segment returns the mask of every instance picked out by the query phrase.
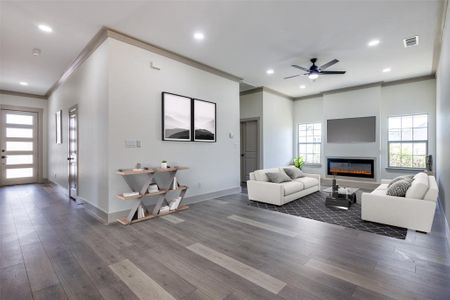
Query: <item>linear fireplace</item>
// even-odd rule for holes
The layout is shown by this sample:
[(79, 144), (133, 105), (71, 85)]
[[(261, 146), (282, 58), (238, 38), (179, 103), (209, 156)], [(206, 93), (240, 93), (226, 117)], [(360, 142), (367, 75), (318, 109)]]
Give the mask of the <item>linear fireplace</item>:
[(342, 158), (328, 158), (327, 163), (327, 167), (328, 175), (346, 176), (355, 177), (370, 178), (374, 178), (374, 159), (364, 159)]

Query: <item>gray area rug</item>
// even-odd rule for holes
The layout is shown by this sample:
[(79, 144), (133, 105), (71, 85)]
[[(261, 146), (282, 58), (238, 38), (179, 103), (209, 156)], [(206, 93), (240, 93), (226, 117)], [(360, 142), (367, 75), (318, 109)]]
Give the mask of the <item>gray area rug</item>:
[(363, 231), (370, 232), (382, 235), (399, 239), (406, 239), (407, 229), (387, 225), (364, 221), (361, 218), (361, 205), (358, 203), (353, 204), (348, 210), (344, 210), (335, 208), (329, 208), (325, 206), (326, 193), (322, 192), (317, 192), (288, 203), (282, 206), (278, 206), (254, 201), (249, 201), (249, 205), (252, 206), (275, 211), (287, 214), (308, 218), (327, 223), (339, 225), (350, 228)]

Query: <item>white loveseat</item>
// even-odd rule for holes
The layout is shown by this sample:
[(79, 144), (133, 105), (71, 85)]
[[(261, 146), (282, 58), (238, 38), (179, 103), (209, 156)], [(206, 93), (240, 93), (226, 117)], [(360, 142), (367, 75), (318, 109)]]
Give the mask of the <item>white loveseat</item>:
[(270, 182), (266, 174), (268, 172), (276, 172), (283, 171), (283, 168), (273, 168), (269, 169), (257, 170), (249, 174), (250, 180), (247, 181), (248, 196), (250, 200), (272, 204), (280, 206), (284, 204), (320, 190), (320, 174), (310, 174), (304, 173), (304, 177), (295, 179), (289, 182), (277, 183)]
[(414, 176), (414, 180), (407, 192), (405, 197), (388, 196), (386, 194), (390, 180), (382, 180), (382, 184), (371, 193), (363, 193), (361, 199), (361, 218), (364, 220), (406, 228), (429, 233), (433, 222), (438, 194), (438, 186), (434, 176), (429, 176), (425, 173), (419, 173)]

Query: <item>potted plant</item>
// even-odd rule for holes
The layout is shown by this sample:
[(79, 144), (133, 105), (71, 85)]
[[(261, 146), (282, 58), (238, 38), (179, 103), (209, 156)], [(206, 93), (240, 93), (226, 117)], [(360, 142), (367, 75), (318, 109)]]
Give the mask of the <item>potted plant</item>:
[(166, 167), (167, 169), (167, 161), (166, 160), (162, 160), (161, 163), (161, 168), (165, 169)]
[(293, 159), (294, 166), (300, 169), (302, 169), (304, 165), (304, 159), (301, 155), (300, 157), (297, 157)]

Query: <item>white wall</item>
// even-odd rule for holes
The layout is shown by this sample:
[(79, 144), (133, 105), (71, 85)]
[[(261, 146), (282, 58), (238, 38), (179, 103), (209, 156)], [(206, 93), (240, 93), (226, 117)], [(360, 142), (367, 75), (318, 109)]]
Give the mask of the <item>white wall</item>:
[(450, 221), (450, 137), (450, 5), (447, 10), (446, 23), (443, 34), (443, 40), (439, 64), (436, 76), (437, 76), (437, 103), (436, 107), (437, 117), (437, 160), (436, 162), (437, 178), (439, 186), (439, 197), (444, 208), (447, 221)]
[(387, 170), (382, 166), (387, 166), (388, 162), (387, 158), (388, 154), (387, 141), (388, 121), (388, 117), (398, 115), (423, 113), (428, 114), (428, 127), (429, 141), (428, 148), (429, 154), (433, 155), (434, 160), (436, 157), (436, 117), (436, 80), (427, 80), (382, 87), (381, 118), (381, 153), (381, 174), (382, 178), (391, 178), (404, 174), (393, 170)]
[(42, 155), (43, 159), (43, 178), (47, 178), (48, 174), (47, 166), (48, 162), (47, 152), (48, 126), (48, 100), (44, 99), (34, 98), (14, 95), (2, 94), (0, 92), (0, 105), (5, 105), (18, 106), (30, 108), (36, 108), (43, 109), (43, 126), (42, 130), (43, 134), (42, 140), (43, 146), (43, 151)]
[[(375, 176), (377, 180), (384, 178), (391, 178), (404, 173), (387, 169), (387, 117), (404, 114), (425, 113), (429, 114), (429, 153), (435, 157), (435, 127), (434, 123), (435, 117), (435, 79), (427, 80), (382, 86), (382, 85), (359, 89), (327, 94), (318, 97), (294, 101), (294, 110), (295, 136), (297, 131), (296, 125), (300, 123), (317, 122), (322, 122), (322, 166), (318, 168), (305, 167), (306, 171), (313, 172), (319, 172), (324, 176), (326, 172), (326, 158), (334, 156), (361, 157), (373, 157), (377, 159), (375, 170)], [(377, 116), (377, 138), (375, 143), (331, 144), (326, 142), (326, 120), (336, 118), (362, 117), (365, 116)], [(294, 153), (298, 151), (297, 145), (298, 141), (295, 137)]]
[[(78, 104), (79, 132), (79, 196), (83, 199), (104, 212), (108, 211), (108, 156), (108, 62), (109, 42), (106, 41), (71, 75), (63, 85), (53, 92), (49, 100), (49, 128), (48, 132), (49, 138), (48, 148), (49, 164), (49, 179), (64, 187), (68, 187), (68, 167), (67, 163), (68, 149), (68, 109)], [(61, 109), (63, 113), (63, 144), (55, 144), (55, 112)]]
[[(178, 178), (180, 182), (189, 186), (187, 197), (240, 188), (240, 164), (239, 95), (239, 83), (192, 67), (148, 51), (110, 38), (109, 77), (109, 165), (108, 165), (110, 213), (121, 211), (129, 207), (131, 203), (115, 199), (115, 195), (128, 190), (123, 178), (115, 174), (117, 169), (133, 167), (138, 161), (146, 165), (158, 166), (161, 160), (167, 160), (172, 165), (177, 164), (189, 167), (187, 171), (180, 171)], [(164, 91), (217, 102), (217, 143), (170, 142), (161, 140), (161, 94)], [(125, 140), (141, 140), (143, 148), (125, 148)], [(150, 61), (162, 69), (160, 71), (150, 68)], [(229, 137), (230, 132), (234, 134), (234, 139)]]
[(293, 155), (293, 100), (265, 91), (263, 93), (263, 139), (263, 164), (264, 168), (268, 168), (284, 166), (292, 163)]

